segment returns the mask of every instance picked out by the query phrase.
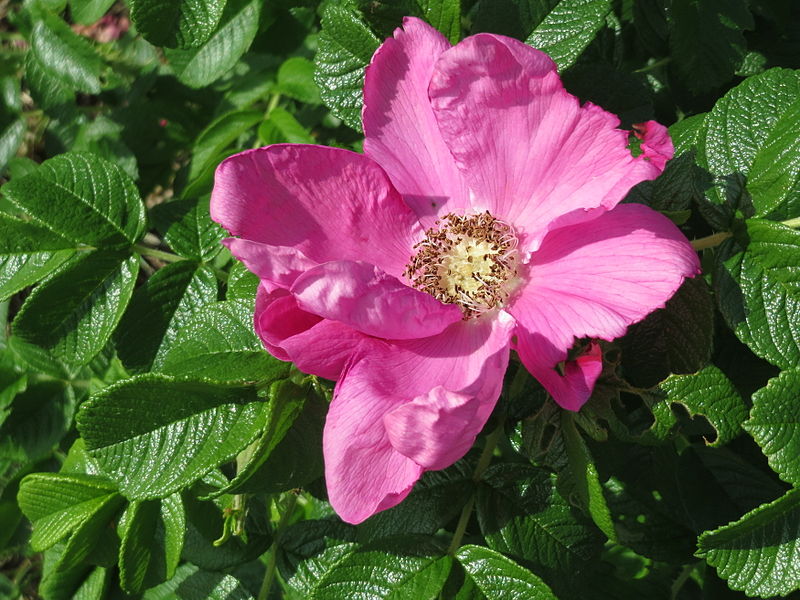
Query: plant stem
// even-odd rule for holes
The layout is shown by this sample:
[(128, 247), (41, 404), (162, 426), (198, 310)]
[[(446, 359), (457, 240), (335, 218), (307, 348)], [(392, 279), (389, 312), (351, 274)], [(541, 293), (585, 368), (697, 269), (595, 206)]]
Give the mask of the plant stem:
[(258, 596), (257, 600), (267, 600), (275, 577), (277, 555), (279, 544), (287, 524), (294, 511), (298, 498), (297, 494), (290, 492), (289, 500), (285, 510), (282, 515), (278, 524), (270, 551), (265, 574)]
[(641, 73), (650, 71), (669, 63), (671, 61), (671, 57), (666, 57), (655, 62), (651, 64), (641, 68), (634, 71), (636, 73)]
[[(503, 431), (503, 427), (504, 423), (502, 422), (487, 436), (485, 446), (476, 466), (472, 476), (472, 481), (477, 484), (480, 480), (484, 472), (489, 465), (495, 449)], [(447, 553), (453, 556), (460, 546), (468, 524), (476, 499), (476, 492), (473, 492), (463, 508), (450, 545)]]
[[(703, 250), (715, 247), (733, 235), (731, 232), (720, 232), (705, 237), (696, 239), (691, 241), (692, 247), (696, 250)], [(800, 217), (781, 221), (779, 223), (790, 228), (796, 229), (800, 227)]]
[(134, 244), (133, 249), (142, 256), (149, 256), (160, 259), (165, 262), (178, 262), (186, 259), (185, 258), (176, 254), (171, 253), (148, 247), (141, 244)]
[(692, 246), (697, 251), (699, 251), (715, 247), (722, 243), (725, 240), (732, 236), (732, 232), (720, 232), (712, 235), (690, 241)]

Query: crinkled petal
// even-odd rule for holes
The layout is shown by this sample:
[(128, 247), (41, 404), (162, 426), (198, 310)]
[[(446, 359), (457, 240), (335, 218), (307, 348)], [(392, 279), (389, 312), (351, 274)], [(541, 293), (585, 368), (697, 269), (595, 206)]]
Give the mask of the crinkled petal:
[(634, 159), (628, 148), (628, 133), (617, 129), (619, 118), (590, 103), (581, 106), (578, 99), (565, 91), (552, 61), (544, 53), (515, 40), (487, 34), (477, 34), (441, 54), (435, 66), (429, 91), (434, 112), (443, 136), (470, 188), (474, 211), (486, 210), (514, 225), (524, 251), (535, 251), (549, 230), (587, 220), (615, 206), (637, 182), (656, 177), (662, 170), (646, 153)]
[(255, 330), (269, 352), (277, 358), (293, 362), (300, 371), (333, 380), (338, 380), (344, 366), (359, 345), (366, 340), (367, 336), (341, 323), (324, 319), (300, 309), (292, 295), (282, 288), (270, 292), (260, 285), (257, 293), (254, 320)]
[[(439, 469), (458, 459), (470, 446), (490, 415), (500, 393), (509, 355), (509, 343), (514, 320), (502, 311), (493, 317), (455, 323), (439, 335), (424, 339), (393, 342), (375, 342), (368, 348), (360, 348), (337, 385), (326, 422), (323, 441), (327, 487), (331, 504), (342, 519), (357, 524), (375, 513), (395, 505), (405, 498), (425, 468), (402, 453), (394, 444)], [(393, 426), (393, 439), (389, 435), (383, 419), (403, 405), (414, 402), (425, 415), (419, 419), (427, 424), (427, 430), (407, 433), (414, 436), (430, 435), (452, 441), (452, 431), (441, 429), (456, 422), (455, 412), (463, 419), (465, 411), (457, 408), (459, 402), (470, 403), (474, 414), (465, 428), (456, 450), (450, 452), (435, 440), (427, 444), (430, 451), (414, 451), (414, 443), (406, 440), (399, 423)], [(425, 401), (436, 403), (447, 393), (458, 394), (450, 397), (449, 413), (439, 420), (430, 417), (438, 410), (448, 413), (448, 407), (424, 407)], [(396, 417), (408, 421), (410, 415)], [(458, 400), (463, 396), (473, 400)]]
[(396, 187), (426, 226), (431, 226), (437, 215), (448, 212), (462, 212), (468, 205), (468, 196), (463, 179), (439, 131), (428, 97), (428, 88), (435, 61), (450, 45), (441, 33), (419, 19), (407, 17), (394, 33), (394, 37), (386, 40), (375, 53), (365, 75), (363, 121), (365, 137), (364, 152), (383, 167)]
[(381, 168), (366, 156), (341, 149), (309, 145), (292, 144), (270, 146), (240, 153), (223, 161), (217, 169), (211, 200), (211, 216), (235, 236), (273, 246), (293, 247), (318, 264), (332, 260), (362, 260), (378, 266), (388, 273), (400, 277), (409, 259), (413, 244), (422, 236), (422, 229), (415, 214), (405, 203)]
[(592, 221), (555, 230), (548, 235), (527, 266), (526, 282), (513, 299), (508, 311), (517, 319), (517, 349), (523, 362), (533, 374), (545, 364), (551, 368), (565, 359), (576, 338), (588, 337), (610, 340), (623, 335), (629, 325), (641, 320), (652, 311), (663, 306), (685, 279), (699, 273), (699, 261), (689, 242), (669, 219), (643, 205), (624, 204)]
[(566, 361), (563, 368), (563, 374), (558, 372), (554, 365), (560, 361), (558, 357), (564, 355), (555, 350), (546, 339), (538, 335), (527, 333), (518, 336), (516, 348), (529, 372), (537, 379), (560, 406), (568, 410), (577, 411), (590, 397), (596, 381), (602, 371), (602, 354), (599, 344), (592, 342), (586, 352), (574, 360)]
[(226, 238), (222, 242), (231, 252), (234, 257), (243, 262), (246, 267), (264, 282), (268, 282), (270, 288), (289, 288), (300, 275), (318, 264), (295, 248), (284, 246), (275, 246), (240, 238)]
[(441, 386), (437, 386), (427, 393), (386, 413), (383, 420), (390, 443), (394, 449), (424, 468), (432, 470), (442, 469), (454, 463), (468, 451), (483, 425), (475, 416), (481, 403), (476, 397), (451, 391)]
[(416, 339), (438, 334), (451, 324), (463, 319), (462, 311), (454, 304), (447, 305), (428, 294), (412, 288), (370, 264), (356, 261), (331, 261), (310, 269), (295, 281), (291, 290), (301, 308), (322, 317), (343, 323), (366, 334), (386, 339)]
[(664, 169), (667, 161), (671, 159), (674, 155), (674, 146), (668, 132), (667, 128), (655, 121), (651, 120), (646, 122), (634, 125), (634, 132), (637, 138), (641, 141), (640, 148), (644, 157), (646, 157), (654, 166), (660, 170)]

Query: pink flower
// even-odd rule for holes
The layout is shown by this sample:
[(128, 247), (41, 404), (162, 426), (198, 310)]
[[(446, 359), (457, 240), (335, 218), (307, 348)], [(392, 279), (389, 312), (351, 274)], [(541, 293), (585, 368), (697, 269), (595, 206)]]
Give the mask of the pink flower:
[(657, 177), (674, 150), (664, 127), (652, 121), (637, 127), (643, 153), (635, 159), (627, 148), (629, 134), (616, 128), (620, 120), (595, 105), (581, 103), (565, 91), (550, 57), (518, 41), (489, 33), (472, 36), (453, 47), (439, 33), (420, 20), (410, 18), (378, 49), (367, 70), (364, 91), (365, 154), (311, 145), (279, 145), (243, 152), (224, 161), (217, 170), (211, 216), (235, 236), (224, 243), (261, 281), (256, 301), (255, 328), (269, 352), (307, 372), (338, 381), (323, 435), (327, 485), (332, 506), (343, 519), (354, 524), (401, 502), (424, 471), (445, 468), (467, 453), (498, 400), (511, 349), (564, 409), (578, 410), (588, 398), (602, 367), (599, 346), (594, 342), (574, 361), (566, 357), (577, 338), (613, 340), (670, 298), (684, 279), (698, 273), (698, 258), (683, 235), (667, 218), (640, 204), (617, 205), (635, 183)]

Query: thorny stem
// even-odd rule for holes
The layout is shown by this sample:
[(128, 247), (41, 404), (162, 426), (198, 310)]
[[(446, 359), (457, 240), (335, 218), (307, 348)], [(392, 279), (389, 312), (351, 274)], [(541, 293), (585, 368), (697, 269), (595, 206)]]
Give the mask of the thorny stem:
[(287, 524), (293, 513), (298, 499), (298, 493), (290, 492), (288, 502), (278, 524), (270, 551), (265, 574), (258, 596), (257, 600), (267, 600), (275, 577), (277, 555), (279, 544)]
[[(705, 237), (696, 239), (691, 241), (692, 247), (696, 250), (703, 250), (715, 247), (733, 235), (731, 232), (720, 232)], [(800, 217), (790, 219), (778, 222), (779, 223), (790, 228), (800, 228)]]
[[(492, 458), (494, 450), (500, 438), (503, 431), (503, 421), (488, 436), (486, 440), (485, 446), (476, 466), (472, 476), (472, 481), (477, 484), (488, 466)], [(473, 492), (463, 508), (450, 545), (448, 549), (448, 554), (453, 555), (459, 548), (471, 515), (476, 499), (476, 492)]]

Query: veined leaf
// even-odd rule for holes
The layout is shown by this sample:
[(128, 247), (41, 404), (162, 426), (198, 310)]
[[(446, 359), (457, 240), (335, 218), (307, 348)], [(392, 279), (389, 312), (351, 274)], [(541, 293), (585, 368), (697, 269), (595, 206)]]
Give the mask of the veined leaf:
[(538, 577), (526, 569), (496, 551), (481, 546), (465, 545), (456, 553), (456, 557), (464, 568), (468, 576), (487, 598), (502, 598), (510, 600), (557, 600), (548, 586)]
[(607, 0), (561, 0), (534, 29), (524, 42), (549, 54), (561, 71), (572, 65), (591, 42), (605, 23), (606, 17), (611, 10), (611, 3)]
[(32, 221), (73, 242), (93, 246), (117, 245), (136, 242), (143, 235), (145, 228), (144, 208), (134, 182), (116, 165), (92, 154), (72, 152), (59, 155), (42, 163), (39, 168), (24, 177), (11, 181), (3, 187), (3, 193), (18, 209), (25, 212)]
[(217, 294), (216, 276), (206, 268), (188, 260), (170, 264), (160, 269), (137, 290), (120, 324), (115, 337), (120, 359), (127, 369), (133, 372), (147, 371), (161, 363), (182, 328), (199, 308), (216, 300)]
[(678, 403), (684, 406), (691, 416), (703, 415), (717, 432), (717, 438), (710, 443), (711, 446), (719, 446), (727, 443), (736, 437), (741, 430), (741, 425), (747, 416), (747, 409), (741, 396), (732, 383), (717, 367), (711, 365), (694, 374), (684, 375), (672, 375), (658, 386), (667, 394), (663, 404), (667, 414), (674, 424), (676, 419), (669, 410), (669, 404)]
[(131, 18), (139, 31), (151, 44), (172, 48), (195, 48), (200, 46), (210, 38), (220, 21), (227, 0), (134, 0), (131, 4)]
[(732, 589), (745, 591), (748, 595), (764, 597), (783, 596), (800, 588), (800, 490), (794, 489), (771, 503), (763, 505), (748, 513), (737, 521), (701, 535), (698, 541), (698, 555), (714, 566), (721, 577), (728, 580), (728, 584)]
[(133, 291), (138, 269), (138, 261), (127, 252), (95, 251), (76, 258), (63, 266), (45, 282), (38, 286), (28, 298), (12, 324), (14, 333), (24, 340), (49, 350), (53, 355), (70, 365), (82, 365), (87, 363), (103, 349), (121, 318)]
[(121, 382), (104, 389), (82, 405), (77, 418), (78, 428), (86, 443), (87, 452), (96, 459), (104, 472), (116, 482), (125, 496), (133, 500), (163, 498), (191, 484), (215, 467), (229, 460), (253, 441), (264, 426), (267, 404), (258, 399), (255, 388), (224, 385), (196, 380), (189, 380), (154, 374), (144, 374)]
[(796, 486), (800, 486), (800, 368), (782, 372), (782, 373), (753, 395), (753, 406), (749, 420), (744, 423), (744, 428), (751, 434), (767, 457), (772, 468), (782, 479)]
[(211, 304), (202, 308), (183, 324), (174, 341), (164, 358), (160, 368), (166, 374), (207, 378), (218, 381), (237, 382), (257, 382), (265, 384), (288, 376), (290, 365), (276, 359), (267, 353), (253, 331), (251, 304), (244, 299)]
[(35, 23), (31, 36), (31, 50), (34, 56), (45, 69), (49, 76), (63, 83), (72, 89), (99, 95), (101, 89), (99, 74), (104, 64), (86, 39), (74, 33), (64, 21), (54, 15), (45, 13), (45, 17)]
[(25, 477), (21, 483), (18, 498), (20, 507), (24, 513), (34, 524), (34, 531), (31, 541), (32, 546), (39, 551), (50, 547), (83, 524), (111, 498), (117, 496), (115, 486), (103, 477), (75, 474), (35, 473)]
[(353, 129), (361, 132), (361, 109), (363, 102), (362, 93), (365, 69), (373, 54), (380, 44), (379, 40), (354, 10), (328, 3), (322, 15), (322, 29), (319, 39), (319, 46), (315, 59), (315, 79), (320, 89), (322, 99), (332, 112)]
[(190, 87), (199, 88), (207, 86), (226, 74), (249, 48), (257, 32), (262, 2), (258, 0), (229, 0), (224, 9), (218, 29), (200, 47), (183, 50), (167, 50), (165, 53), (180, 80)]

